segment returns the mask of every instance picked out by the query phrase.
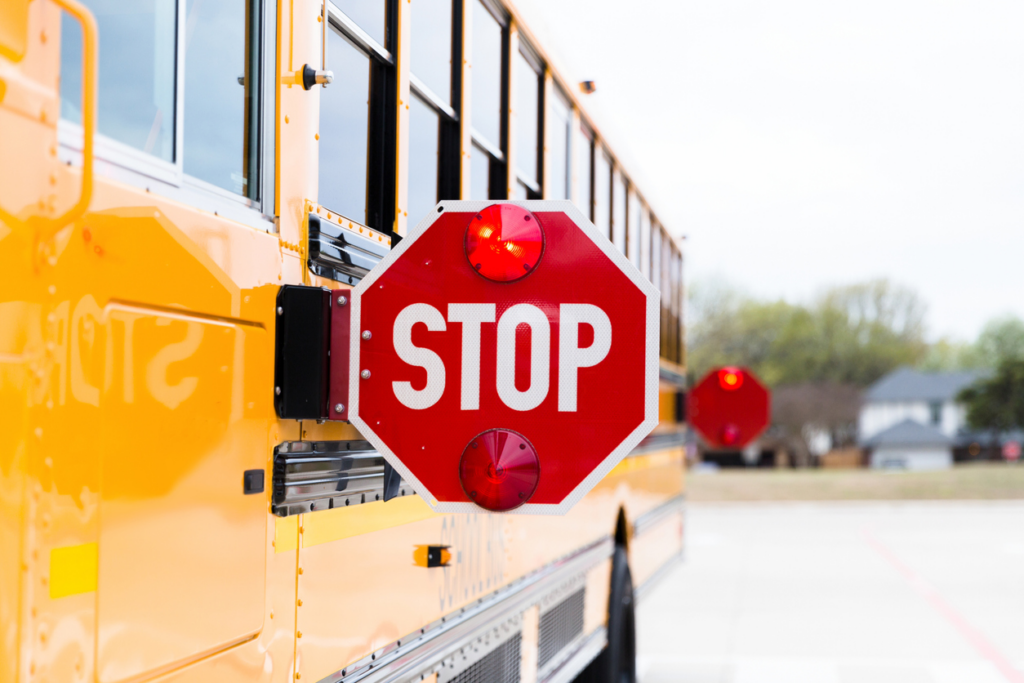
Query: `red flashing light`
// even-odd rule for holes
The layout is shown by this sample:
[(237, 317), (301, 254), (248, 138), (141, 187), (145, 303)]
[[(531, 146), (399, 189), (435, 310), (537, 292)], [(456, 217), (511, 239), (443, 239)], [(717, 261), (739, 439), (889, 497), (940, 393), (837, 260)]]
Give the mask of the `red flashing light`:
[(728, 391), (733, 391), (739, 389), (743, 383), (743, 371), (737, 368), (727, 367), (718, 371), (718, 375), (719, 383), (722, 389)]
[(532, 496), (538, 486), (540, 471), (539, 459), (533, 445), (522, 435), (507, 429), (491, 429), (473, 438), (464, 451), (460, 462), (459, 471), (461, 485), (469, 499), (486, 510), (500, 512), (512, 510), (527, 502)]
[(495, 204), (486, 208), (474, 216), (467, 229), (465, 240), (465, 251), (471, 266), (485, 278), (498, 282), (513, 282), (526, 276), (536, 268), (544, 250), (544, 233), (535, 216), (529, 211), (513, 204)]
[(731, 446), (737, 444), (740, 438), (740, 430), (735, 424), (728, 424), (723, 427), (721, 434), (721, 441), (724, 445)]

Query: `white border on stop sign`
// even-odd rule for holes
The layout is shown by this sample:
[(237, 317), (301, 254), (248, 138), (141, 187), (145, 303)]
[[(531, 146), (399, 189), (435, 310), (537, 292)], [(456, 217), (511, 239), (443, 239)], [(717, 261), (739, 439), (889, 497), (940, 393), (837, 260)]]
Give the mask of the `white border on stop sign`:
[(349, 420), (435, 511), (441, 513), (478, 513), (487, 511), (472, 502), (438, 502), (410, 470), (359, 415), (360, 361), (361, 299), (363, 293), (442, 215), (449, 212), (477, 212), (496, 204), (513, 204), (534, 212), (561, 212), (568, 216), (638, 288), (646, 297), (646, 321), (644, 419), (560, 504), (525, 504), (505, 514), (564, 515), (592, 489), (648, 435), (659, 422), (659, 403), (660, 291), (638, 271), (636, 267), (569, 200), (502, 200), (480, 201), (446, 200), (439, 203), (352, 291), (349, 379)]

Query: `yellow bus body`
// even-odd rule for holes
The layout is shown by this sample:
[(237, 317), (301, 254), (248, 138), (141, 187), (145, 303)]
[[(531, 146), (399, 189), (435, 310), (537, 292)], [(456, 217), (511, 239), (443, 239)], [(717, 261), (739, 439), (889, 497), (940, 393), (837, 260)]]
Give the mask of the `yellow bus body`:
[[(91, 16), (72, 0), (5, 0), (0, 6), (0, 502), (0, 681), (316, 681), (372, 674), (375, 661), (394, 663), (434, 647), (450, 622), (479, 637), (490, 612), (510, 603), (503, 595), (526, 597), (509, 619), (522, 633), (523, 662), (536, 661), (538, 613), (566, 590), (585, 587), (584, 635), (598, 632), (607, 615), (610, 550), (616, 542), (627, 546), (635, 585), (643, 588), (682, 548), (683, 449), (676, 419), (677, 382), (663, 380), (661, 441), (625, 460), (565, 517), (433, 514), (418, 495), (280, 518), (271, 513), (274, 447), (286, 441), (340, 441), (360, 438), (348, 424), (279, 420), (273, 408), (274, 302), (280, 284), (340, 285), (307, 269), (306, 215), (327, 210), (316, 205), (318, 96), (301, 88), (301, 66), (319, 60), (320, 4), (309, 0), (283, 0), (277, 8), (276, 220), (263, 230), (191, 205), (119, 176), (112, 161), (95, 158), (91, 187), (83, 187), (82, 152), (64, 154), (58, 133), (61, 13), (78, 14), (89, 42)], [(447, 546), (452, 559), (447, 567), (420, 567), (415, 553), (425, 545)], [(404, 233), (402, 119), (399, 115), (396, 234)], [(242, 496), (242, 471), (265, 470), (266, 492)], [(445, 663), (439, 659), (401, 675), (434, 676)], [(390, 236), (349, 222), (352, 228), (387, 244)], [(682, 375), (682, 369), (666, 361), (664, 378)]]

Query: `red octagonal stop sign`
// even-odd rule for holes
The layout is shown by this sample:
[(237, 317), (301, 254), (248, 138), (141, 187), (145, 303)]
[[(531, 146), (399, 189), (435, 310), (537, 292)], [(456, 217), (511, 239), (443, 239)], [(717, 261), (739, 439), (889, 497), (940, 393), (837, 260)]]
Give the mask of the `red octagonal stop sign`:
[(436, 511), (465, 512), (481, 509), (563, 514), (603, 477), (658, 424), (659, 293), (607, 239), (568, 201), (483, 202), (445, 201), (410, 233), (352, 292), (349, 405), (349, 419)]
[(741, 449), (755, 439), (768, 427), (770, 419), (770, 394), (756, 376), (746, 368), (724, 367), (709, 372), (689, 393), (687, 401), (687, 416), (690, 423), (712, 447), (723, 449)]

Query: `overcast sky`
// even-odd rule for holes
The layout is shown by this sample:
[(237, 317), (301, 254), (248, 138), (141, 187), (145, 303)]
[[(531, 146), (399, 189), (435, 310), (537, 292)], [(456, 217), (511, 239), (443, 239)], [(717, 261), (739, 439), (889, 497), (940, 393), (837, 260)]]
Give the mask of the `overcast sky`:
[(618, 149), (624, 146), (629, 166), (671, 232), (686, 235), (687, 280), (720, 277), (755, 295), (805, 301), (826, 286), (884, 276), (916, 289), (929, 305), (930, 337), (973, 338), (988, 319), (1008, 312), (1024, 317), (1024, 3), (1019, 0), (860, 0), (853, 2), (810, 0), (630, 0), (519, 0), (519, 6), (569, 79), (595, 79), (599, 91), (585, 100)]

